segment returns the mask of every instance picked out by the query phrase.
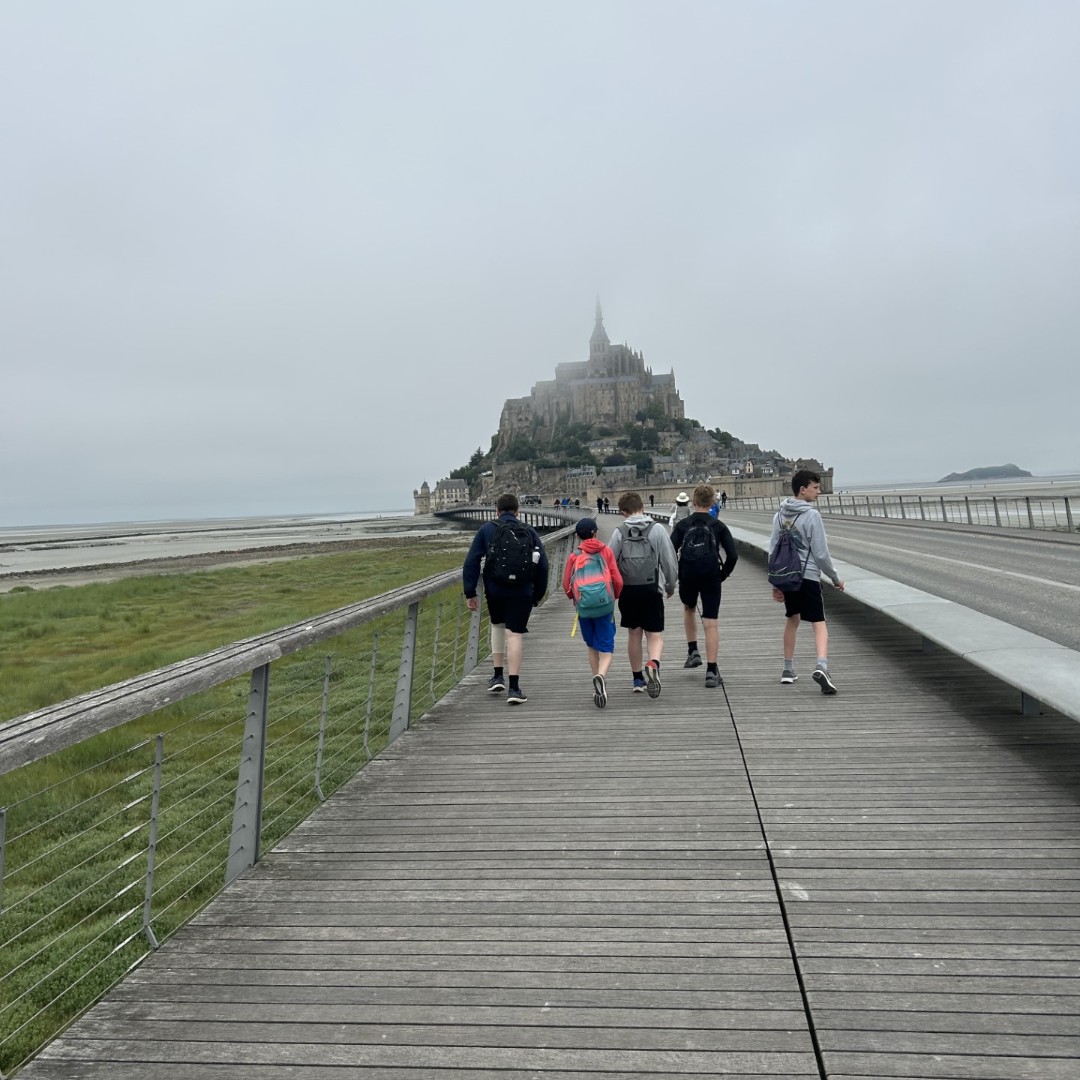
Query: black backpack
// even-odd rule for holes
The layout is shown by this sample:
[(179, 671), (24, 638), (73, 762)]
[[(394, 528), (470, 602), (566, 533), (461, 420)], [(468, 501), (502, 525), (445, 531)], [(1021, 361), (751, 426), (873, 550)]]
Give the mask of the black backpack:
[(531, 529), (519, 521), (497, 523), (497, 527), (488, 549), (485, 568), (490, 568), (492, 580), (505, 587), (519, 587), (533, 582), (535, 572), (533, 558), (535, 546)]
[(680, 576), (685, 578), (710, 576), (718, 572), (720, 568), (719, 552), (714, 530), (709, 523), (695, 523), (688, 529), (681, 545), (679, 562)]

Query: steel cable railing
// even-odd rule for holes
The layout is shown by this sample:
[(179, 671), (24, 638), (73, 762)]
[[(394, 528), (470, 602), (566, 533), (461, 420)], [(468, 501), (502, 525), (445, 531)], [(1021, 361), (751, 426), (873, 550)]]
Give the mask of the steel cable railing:
[[(410, 725), (410, 716), (434, 703), (459, 682), (487, 649), (487, 608), (471, 614), (462, 603), (459, 573), (450, 572), (45, 709), (0, 726), (0, 966), (0, 1068), (6, 1076), (148, 954)], [(561, 571), (570, 529), (548, 541), (553, 585)]]

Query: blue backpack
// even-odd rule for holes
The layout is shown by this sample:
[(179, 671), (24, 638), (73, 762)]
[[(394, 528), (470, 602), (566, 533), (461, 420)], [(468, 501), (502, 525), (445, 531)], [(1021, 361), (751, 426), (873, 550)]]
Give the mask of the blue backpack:
[(800, 536), (797, 531), (794, 518), (786, 520), (781, 516), (778, 541), (769, 556), (768, 565), (768, 580), (772, 586), (784, 592), (794, 592), (800, 590), (810, 555), (808, 543), (805, 561), (801, 555), (799, 549)]

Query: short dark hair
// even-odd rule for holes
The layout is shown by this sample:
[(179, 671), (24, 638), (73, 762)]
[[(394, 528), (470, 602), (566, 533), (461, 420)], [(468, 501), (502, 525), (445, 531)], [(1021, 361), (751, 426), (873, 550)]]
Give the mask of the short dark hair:
[(618, 512), (630, 515), (641, 512), (644, 506), (643, 501), (639, 493), (635, 491), (628, 491), (621, 496), (618, 502)]
[(519, 502), (517, 496), (512, 493), (506, 493), (498, 497), (496, 508), (499, 513), (516, 513), (519, 509)]
[(802, 489), (812, 483), (820, 483), (821, 478), (818, 474), (810, 470), (804, 469), (800, 469), (793, 474), (791, 481), (792, 493), (797, 496)]

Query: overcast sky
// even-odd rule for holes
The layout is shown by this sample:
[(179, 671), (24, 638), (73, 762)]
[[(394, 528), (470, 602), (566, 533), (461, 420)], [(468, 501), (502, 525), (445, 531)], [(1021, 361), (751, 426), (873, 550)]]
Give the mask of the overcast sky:
[(413, 487), (443, 478), (495, 433), (504, 398), (525, 395), (560, 362), (585, 359), (599, 293), (610, 338), (641, 350), (655, 371), (674, 369), (688, 415), (790, 456), (813, 456), (836, 468), (836, 485), (935, 479), (951, 471), (1011, 461), (1038, 474), (1080, 471), (1077, 407), (1080, 329), (1080, 2), (1045, 0), (757, 0), (329, 2), (3, 0), (0, 10), (0, 341), (2, 399), (0, 525), (409, 508)]

